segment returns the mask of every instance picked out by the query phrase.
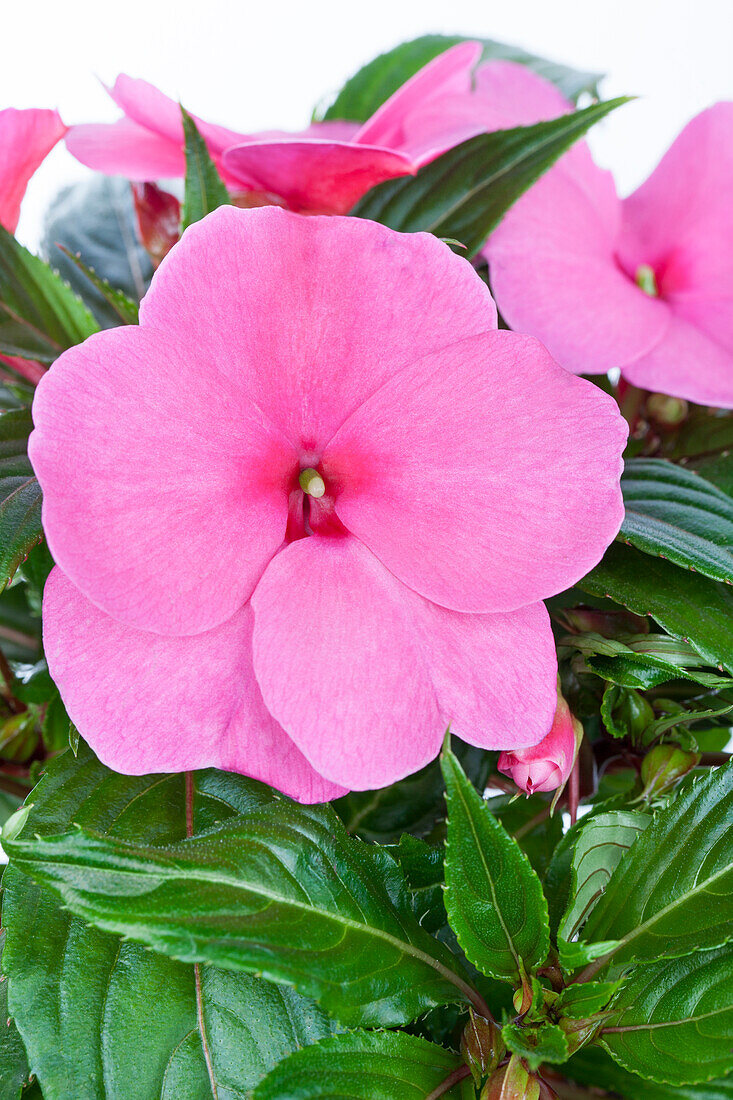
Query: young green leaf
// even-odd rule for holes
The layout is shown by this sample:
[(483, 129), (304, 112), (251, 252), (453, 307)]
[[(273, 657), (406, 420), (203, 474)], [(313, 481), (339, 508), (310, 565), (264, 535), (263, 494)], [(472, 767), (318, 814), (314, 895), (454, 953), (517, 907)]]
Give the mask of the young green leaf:
[(116, 324), (137, 324), (139, 316), (139, 304), (130, 298), (122, 291), (111, 286), (109, 282), (98, 275), (95, 270), (83, 262), (80, 255), (75, 255), (67, 249), (62, 247), (62, 251), (97, 292), (106, 304)]
[[(364, 122), (416, 72), (445, 50), (464, 41), (477, 41), (463, 36), (426, 35), (401, 44), (371, 61), (348, 80), (324, 115), (324, 119), (345, 119)], [(600, 74), (574, 70), (528, 53), (520, 48), (486, 39), (478, 39), (483, 47), (482, 61), (501, 59), (522, 63), (556, 85), (569, 100), (576, 100), (583, 91), (597, 96), (597, 86), (601, 78)]]
[(627, 461), (621, 482), (625, 507), (625, 517), (618, 537), (648, 554), (666, 558), (680, 566), (700, 572), (716, 580), (733, 583), (733, 499), (706, 480), (692, 472), (665, 460), (636, 458)]
[[(30, 1064), (42, 1083), (44, 1100), (128, 1100), (134, 1098), (213, 1100), (245, 1096), (270, 1069), (291, 1051), (329, 1034), (333, 1026), (314, 1004), (294, 992), (245, 975), (183, 964), (90, 927), (63, 908), (53, 893), (10, 866), (4, 876), (3, 922), (8, 936), (1, 963), (8, 978), (0, 988), (10, 990), (10, 1008), (28, 1049)], [(70, 751), (53, 761), (34, 794), (26, 831), (49, 834), (78, 821), (116, 836), (162, 841), (183, 838), (190, 829), (202, 830), (271, 800), (269, 789), (240, 776), (211, 770), (194, 774), (188, 783), (183, 775), (124, 776), (108, 771), (82, 742), (76, 761)]]
[(449, 748), (444, 748), (441, 761), (447, 789), (448, 823), (445, 864), (446, 886), (445, 901), (450, 923), (467, 958), (483, 974), (519, 983), (523, 972), (531, 972), (545, 961), (549, 948), (549, 929), (547, 908), (540, 881), (523, 852), (491, 814)]
[(623, 983), (619, 980), (607, 982), (590, 982), (579, 984), (570, 984), (563, 989), (552, 1006), (553, 1014), (556, 1018), (585, 1019), (601, 1012), (606, 1008), (614, 994), (615, 994)]
[(614, 543), (607, 552), (602, 562), (578, 584), (581, 589), (595, 596), (606, 596), (640, 614), (652, 616), (668, 633), (689, 643), (709, 663), (733, 673), (733, 593), (729, 587), (701, 575), (679, 568), (670, 561), (644, 554), (632, 547)]
[(79, 343), (98, 330), (99, 326), (83, 302), (51, 267), (19, 244), (12, 235), (0, 226), (0, 352), (50, 363), (64, 350)]
[(181, 107), (185, 145), (186, 172), (184, 200), (182, 212), (182, 231), (220, 206), (228, 204), (230, 200), (227, 190), (192, 117)]
[(380, 222), (396, 230), (408, 232), (426, 231), (462, 242), (469, 258), (476, 254), (511, 205), (595, 123), (629, 100), (620, 98), (534, 125), (478, 135), (444, 153), (412, 176), (387, 181), (370, 190), (353, 208), (351, 214)]
[(523, 1058), (531, 1071), (536, 1071), (542, 1063), (563, 1063), (569, 1056), (568, 1040), (562, 1030), (556, 1025), (546, 1023), (538, 1026), (524, 1027), (517, 1023), (508, 1023), (502, 1029), (502, 1036), (507, 1047), (511, 1052)]
[[(354, 1031), (329, 1037), (303, 1050), (297, 1051), (278, 1065), (257, 1087), (252, 1100), (381, 1100), (423, 1100), (461, 1066), (460, 1060), (448, 1051), (424, 1039), (402, 1033)], [(460, 1093), (458, 1085), (443, 1094), (449, 1100), (458, 1100)]]
[(572, 863), (570, 901), (558, 929), (558, 941), (561, 963), (567, 967), (567, 958), (575, 959), (573, 943), (605, 889), (613, 872), (636, 838), (649, 825), (649, 815), (639, 812), (629, 812), (620, 810), (594, 815), (580, 829), (575, 845)]
[[(733, 831), (729, 828), (733, 811), (733, 763), (729, 763), (679, 791), (668, 807), (657, 812), (648, 827), (641, 832), (618, 864), (582, 931), (586, 942), (617, 940), (617, 944), (607, 958), (616, 968), (636, 960), (647, 961), (683, 955), (700, 948), (714, 948), (733, 938)], [(590, 967), (600, 971), (603, 959)]]
[(679, 1085), (700, 1083), (733, 1070), (733, 954), (727, 949), (716, 949), (673, 959), (664, 959), (635, 969), (615, 1000), (612, 1017), (602, 1033), (603, 1043), (612, 1056), (626, 1069), (658, 1082)]
[(15, 868), (57, 889), (70, 910), (99, 928), (134, 938), (160, 952), (187, 962), (206, 962), (292, 984), (320, 1000), (323, 1006), (344, 1023), (383, 1026), (406, 1023), (436, 1004), (477, 1000), (455, 956), (421, 927), (412, 912), (409, 897), (397, 864), (387, 852), (350, 838), (330, 807), (306, 807), (279, 801), (179, 843), (152, 844), (148, 840), (128, 841), (82, 829), (51, 838), (23, 837), (3, 842)]

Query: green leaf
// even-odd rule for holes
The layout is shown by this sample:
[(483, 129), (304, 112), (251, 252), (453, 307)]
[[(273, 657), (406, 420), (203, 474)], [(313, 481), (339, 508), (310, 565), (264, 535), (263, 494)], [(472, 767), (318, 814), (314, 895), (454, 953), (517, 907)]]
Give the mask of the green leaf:
[(574, 958), (572, 941), (576, 938), (607, 886), (612, 874), (637, 837), (649, 826), (650, 816), (644, 813), (619, 810), (595, 815), (580, 829), (574, 848), (571, 876), (570, 901), (559, 926), (558, 941), (561, 963), (567, 967), (567, 958)]
[(586, 1019), (601, 1012), (608, 1004), (621, 985), (620, 981), (592, 982), (568, 985), (561, 992), (553, 1005), (553, 1014), (558, 1017), (565, 1017), (571, 1019)]
[[(140, 239), (130, 180), (120, 177), (110, 177), (95, 173), (90, 178), (63, 189), (55, 198), (47, 216), (41, 248), (42, 255), (87, 303), (103, 327), (120, 325), (119, 304), (114, 297), (119, 292), (134, 307), (144, 295), (153, 273), (152, 263)], [(101, 288), (92, 284), (86, 274), (91, 269), (102, 282)], [(113, 300), (108, 299), (107, 285), (114, 289)], [(127, 313), (131, 316), (132, 306), (126, 306)]]
[(111, 315), (115, 317), (117, 325), (122, 324), (137, 324), (139, 319), (139, 304), (131, 299), (123, 291), (113, 288), (108, 281), (100, 277), (93, 269), (83, 262), (80, 255), (72, 254), (66, 247), (61, 250), (97, 291), (109, 308)]
[[(278, 1065), (255, 1090), (253, 1100), (423, 1100), (461, 1064), (457, 1057), (441, 1047), (420, 1038), (400, 1032), (383, 1032), (373, 1033), (356, 1031), (327, 1038), (304, 1050), (297, 1051)], [(457, 1086), (444, 1094), (448, 1099), (457, 1100), (460, 1094)]]
[(620, 98), (534, 125), (478, 135), (446, 152), (411, 176), (386, 181), (369, 191), (353, 208), (351, 214), (380, 222), (396, 230), (409, 232), (426, 231), (462, 242), (469, 258), (478, 252), (510, 206), (595, 123), (629, 100)]
[[(444, 783), (440, 766), (436, 760), (418, 772), (392, 785), (375, 791), (351, 792), (333, 804), (348, 830), (364, 839), (383, 844), (397, 843), (405, 832), (422, 838), (443, 825), (445, 817)], [(453, 738), (454, 750), (468, 776), (479, 789), (485, 786), (496, 755), (463, 743), (457, 738)]]
[(39, 659), (41, 650), (40, 630), (41, 626), (40, 618), (35, 614), (29, 603), (29, 592), (28, 585), (16, 584), (0, 592), (0, 646), (8, 659), (32, 664)]
[(49, 838), (24, 837), (3, 842), (15, 868), (56, 888), (71, 911), (100, 928), (132, 938), (184, 962), (207, 962), (230, 969), (254, 972), (269, 979), (299, 986), (344, 1023), (389, 1026), (407, 1022), (435, 1005), (476, 999), (455, 956), (417, 924), (399, 867), (389, 853), (350, 838), (329, 806), (313, 808), (280, 801), (226, 822), (215, 832), (204, 832), (181, 843), (130, 842), (84, 829)]
[(230, 202), (229, 194), (192, 117), (181, 106), (185, 144), (186, 173), (185, 182), (185, 194), (182, 212), (182, 231), (217, 208)]
[(709, 663), (733, 673), (733, 594), (729, 587), (701, 575), (682, 570), (671, 562), (644, 554), (634, 548), (616, 543), (610, 547), (601, 563), (579, 583), (579, 587), (594, 596), (606, 596), (636, 613), (651, 616), (670, 634), (689, 643)]
[[(464, 41), (477, 41), (463, 36), (426, 35), (401, 44), (374, 59), (349, 79), (323, 117), (327, 119), (345, 119), (364, 122), (417, 71), (445, 50)], [(586, 92), (596, 95), (600, 74), (577, 71), (530, 54), (519, 48), (485, 39), (478, 39), (484, 46), (482, 60), (501, 59), (522, 63), (555, 84), (568, 99), (576, 100), (581, 93)]]
[[(0, 1097), (4, 1100), (19, 1100), (22, 1088), (28, 1082), (29, 1072), (25, 1049), (15, 1024), (9, 1017), (8, 1000), (8, 982), (0, 977)], [(4, 943), (4, 932), (0, 932), (0, 960)]]
[(614, 1015), (602, 1034), (603, 1043), (612, 1056), (626, 1069), (658, 1082), (679, 1085), (700, 1083), (733, 1070), (733, 953), (727, 949), (718, 949), (652, 963), (635, 969), (614, 1002)]
[(50, 363), (64, 350), (79, 343), (98, 330), (98, 325), (82, 301), (50, 266), (20, 245), (10, 233), (0, 226), (0, 352)]
[(42, 537), (41, 513), (42, 493), (38, 481), (32, 476), (8, 477), (0, 479), (0, 590), (10, 582), (19, 566)]
[(541, 878), (545, 873), (556, 847), (562, 836), (562, 815), (558, 813), (550, 816), (550, 803), (551, 799), (536, 795), (519, 798), (503, 795), (486, 799), (486, 805), (490, 812), (516, 841), (527, 856), (533, 868)]
[(647, 690), (675, 679), (684, 679), (711, 689), (733, 686), (729, 677), (691, 668), (645, 653), (635, 653), (630, 651), (613, 657), (599, 656), (586, 657), (586, 665), (595, 673), (615, 685), (636, 689)]
[(536, 1071), (542, 1063), (563, 1063), (569, 1056), (569, 1048), (566, 1036), (558, 1026), (553, 1024), (546, 1024), (536, 1027), (524, 1027), (517, 1023), (508, 1023), (502, 1029), (502, 1036), (507, 1047), (511, 1052), (522, 1057), (532, 1071)]
[(679, 791), (668, 807), (657, 812), (648, 827), (639, 835), (618, 864), (584, 928), (583, 937), (587, 942), (617, 940), (618, 945), (611, 955), (615, 968), (633, 961), (683, 955), (697, 949), (717, 947), (733, 937), (733, 830), (729, 829), (733, 813), (733, 763), (728, 763)]
[[(30, 1065), (41, 1081), (45, 1100), (126, 1100), (157, 1097), (161, 1100), (208, 1100), (244, 1097), (275, 1064), (293, 1050), (328, 1034), (333, 1027), (314, 1004), (291, 991), (245, 975), (180, 963), (92, 928), (63, 908), (50, 890), (38, 886), (11, 864), (4, 877), (3, 922), (8, 938), (1, 965), (9, 978), (10, 1008), (28, 1050)], [(272, 800), (270, 789), (237, 775), (212, 770), (195, 773), (188, 785), (184, 775), (121, 776), (104, 768), (82, 742), (76, 761), (69, 751), (52, 762), (34, 793), (26, 831), (47, 835), (78, 821), (113, 836), (166, 842), (186, 837), (188, 817), (194, 830), (205, 829)]]
[(445, 901), (450, 923), (467, 958), (480, 972), (519, 984), (523, 970), (529, 972), (544, 963), (549, 949), (549, 930), (547, 908), (540, 881), (521, 849), (492, 816), (482, 799), (468, 780), (454, 755), (446, 748), (440, 758), (447, 788), (448, 824), (445, 864), (446, 888)]
[(584, 1048), (576, 1054), (562, 1067), (562, 1073), (572, 1080), (584, 1085), (613, 1092), (627, 1100), (695, 1100), (733, 1100), (733, 1077), (716, 1079), (701, 1085), (670, 1086), (646, 1080), (624, 1069), (610, 1058), (601, 1047), (595, 1046)]
[(393, 851), (395, 857), (399, 863), (410, 893), (412, 909), (420, 924), (432, 933), (436, 933), (446, 925), (447, 919), (443, 894), (444, 878), (443, 851), (405, 833)]
[(627, 461), (621, 482), (626, 512), (619, 536), (620, 540), (631, 544), (646, 553), (666, 558), (680, 566), (700, 572), (716, 580), (733, 583), (733, 499), (709, 482), (688, 470), (664, 460), (639, 458)]

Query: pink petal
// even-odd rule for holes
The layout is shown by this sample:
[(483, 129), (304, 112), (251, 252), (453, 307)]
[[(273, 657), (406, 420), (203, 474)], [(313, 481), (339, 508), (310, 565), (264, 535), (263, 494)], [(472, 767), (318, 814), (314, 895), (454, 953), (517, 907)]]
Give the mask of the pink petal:
[(346, 214), (364, 193), (385, 180), (414, 173), (415, 167), (406, 155), (383, 148), (342, 142), (310, 139), (305, 141), (270, 141), (237, 145), (227, 150), (223, 157), (224, 166), (231, 175), (284, 198), (291, 207), (306, 211)]
[(431, 605), (404, 587), (356, 539), (310, 537), (291, 544), (270, 563), (254, 594), (254, 668), (267, 705), (319, 773), (354, 790), (381, 787), (417, 770), (436, 756), (449, 723), (465, 739), (484, 746), (524, 744), (541, 739), (550, 727), (555, 705), (556, 659), (545, 608), (528, 608), (508, 616), (460, 616)]
[[(733, 102), (717, 104), (694, 118), (683, 130), (647, 181), (623, 203), (623, 228), (619, 246), (619, 260), (631, 277), (643, 263), (654, 269), (659, 292), (679, 320), (697, 328), (700, 334), (693, 352), (693, 335), (682, 326), (669, 334), (667, 351), (661, 346), (655, 359), (661, 365), (664, 357), (670, 358), (670, 381), (661, 388), (700, 403), (707, 403), (711, 392), (729, 407), (733, 401), (733, 377), (729, 371), (733, 348), (733, 252), (729, 243), (733, 238)], [(692, 355), (697, 356), (697, 370), (693, 365)]]
[(456, 45), (440, 54), (420, 70), (395, 92), (365, 123), (354, 139), (358, 144), (379, 145), (389, 148), (399, 148), (404, 142), (403, 122), (415, 108), (421, 108), (427, 104), (438, 114), (441, 109), (441, 97), (456, 94), (468, 94), (471, 89), (472, 71), (481, 55), (482, 47), (479, 42), (465, 42)]
[(50, 670), (75, 726), (105, 764), (125, 774), (180, 771), (211, 766), (238, 772), (271, 784), (302, 802), (327, 801), (346, 792), (318, 775), (266, 710), (253, 673), (251, 651), (253, 615), (248, 604), (224, 625), (196, 637), (166, 638), (121, 625), (98, 609), (56, 567), (48, 579), (44, 594), (44, 645)]
[(258, 578), (284, 537), (287, 517), (287, 486), (298, 465), (294, 451), (250, 403), (235, 379), (227, 377), (228, 355), (219, 366), (209, 347), (178, 342), (171, 335), (134, 327), (122, 327), (98, 334), (62, 355), (38, 386), (33, 408), (35, 427), (28, 452), (44, 491), (43, 521), (54, 558), (83, 593), (106, 612), (128, 625), (165, 634), (196, 634), (226, 621), (248, 598)]
[(185, 159), (180, 142), (175, 142), (150, 130), (127, 118), (123, 118), (111, 124), (82, 124), (70, 128), (66, 137), (66, 145), (74, 157), (88, 167), (100, 172), (123, 175), (134, 181), (145, 181), (184, 176), (185, 170)]
[(620, 267), (615, 256), (615, 223), (605, 215), (605, 202), (599, 189), (598, 202), (590, 201), (586, 180), (579, 180), (564, 168), (547, 173), (511, 209), (483, 249), (489, 263), (492, 288), (500, 310), (511, 327), (538, 337), (562, 366), (577, 373), (602, 373), (635, 360), (659, 343), (670, 321), (665, 304), (646, 295)]
[(208, 348), (215, 361), (245, 389), (258, 407), (299, 448), (321, 450), (350, 413), (403, 365), (454, 340), (495, 327), (495, 309), (489, 293), (467, 262), (429, 234), (402, 235), (367, 220), (301, 216), (271, 207), (247, 211), (224, 206), (187, 231), (159, 268), (141, 307), (142, 325), (175, 334), (189, 348)]
[(558, 366), (535, 339), (498, 330), (459, 342), (408, 367), (388, 381), (346, 421), (323, 453), (324, 477), (333, 490), (338, 517), (400, 580), (433, 602), (460, 612), (510, 611), (568, 588), (598, 562), (619, 528), (624, 514), (619, 484), (627, 428), (614, 401), (595, 387), (572, 377)]
[(20, 110), (10, 108), (0, 111), (0, 224), (10, 232), (14, 233), (19, 219), (21, 202), (30, 179), (43, 160), (63, 135), (66, 128), (57, 112), (53, 110), (37, 109)]
[(623, 368), (623, 376), (633, 384), (642, 388), (691, 400), (700, 404), (733, 409), (733, 350), (724, 347), (698, 327), (671, 312), (670, 324), (664, 339), (645, 355)]

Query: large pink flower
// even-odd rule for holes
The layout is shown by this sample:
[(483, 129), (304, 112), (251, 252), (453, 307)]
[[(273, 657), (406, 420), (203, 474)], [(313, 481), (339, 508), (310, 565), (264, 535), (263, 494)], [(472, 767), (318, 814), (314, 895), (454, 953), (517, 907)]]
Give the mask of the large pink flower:
[(66, 127), (55, 110), (37, 109), (20, 110), (9, 108), (0, 111), (0, 224), (10, 232), (14, 233), (19, 219), (21, 203), (30, 179), (43, 160), (63, 135)]
[[(733, 103), (718, 103), (689, 122), (647, 181), (624, 201), (618, 198), (611, 176), (594, 164), (585, 145), (577, 146), (531, 188), (507, 214), (485, 248), (497, 304), (512, 327), (535, 334), (563, 366), (577, 373), (601, 373), (617, 366), (632, 384), (706, 404), (733, 408), (733, 157)], [(495, 82), (496, 106), (520, 106), (516, 122), (531, 123), (569, 109), (549, 82), (516, 65), (512, 81), (506, 81), (507, 66)]]
[(305, 802), (333, 797), (342, 788), (381, 787), (434, 759), (447, 726), (479, 747), (509, 747), (536, 743), (549, 731), (555, 708), (556, 660), (543, 598), (569, 586), (597, 562), (621, 523), (620, 471), (626, 428), (611, 398), (557, 366), (536, 339), (496, 329), (494, 302), (470, 265), (429, 234), (403, 235), (359, 219), (304, 217), (271, 207), (245, 211), (225, 206), (189, 229), (160, 267), (142, 304), (140, 325), (103, 332), (63, 354), (37, 388), (30, 455), (44, 491), (44, 526), (57, 564), (44, 596), (44, 637), (48, 663), (74, 722), (106, 763), (129, 774), (215, 765), (264, 779)]

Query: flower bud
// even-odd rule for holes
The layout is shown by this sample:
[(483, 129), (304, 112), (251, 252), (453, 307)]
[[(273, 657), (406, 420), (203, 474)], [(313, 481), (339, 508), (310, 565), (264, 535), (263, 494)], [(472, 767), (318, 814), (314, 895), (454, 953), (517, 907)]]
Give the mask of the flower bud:
[(517, 1055), (513, 1055), (508, 1064), (497, 1070), (486, 1084), (481, 1093), (480, 1100), (539, 1100), (540, 1094), (540, 1083), (535, 1076), (529, 1074), (522, 1061)]
[(551, 730), (539, 744), (528, 748), (501, 752), (498, 763), (498, 770), (511, 778), (518, 787), (529, 795), (538, 792), (547, 792), (556, 790), (565, 784), (572, 770), (583, 733), (582, 726), (572, 715), (567, 703), (558, 688), (558, 698), (557, 707)]
[(500, 1030), (493, 1022), (471, 1011), (470, 1018), (461, 1037), (460, 1050), (464, 1061), (469, 1067), (477, 1085), (479, 1085), (482, 1079), (493, 1072), (504, 1053), (505, 1047)]
[(685, 775), (700, 762), (700, 754), (683, 750), (677, 745), (668, 743), (655, 746), (644, 758), (641, 768), (641, 776), (644, 786), (642, 797), (658, 796), (668, 791)]
[(168, 252), (178, 240), (180, 235), (180, 203), (176, 197), (149, 182), (132, 184), (133, 199), (141, 242), (150, 256), (154, 266), (157, 267)]
[(681, 398), (673, 397), (659, 393), (652, 393), (648, 399), (646, 408), (648, 416), (652, 419), (657, 427), (664, 428), (676, 428), (686, 420), (689, 412), (689, 406), (687, 401)]

